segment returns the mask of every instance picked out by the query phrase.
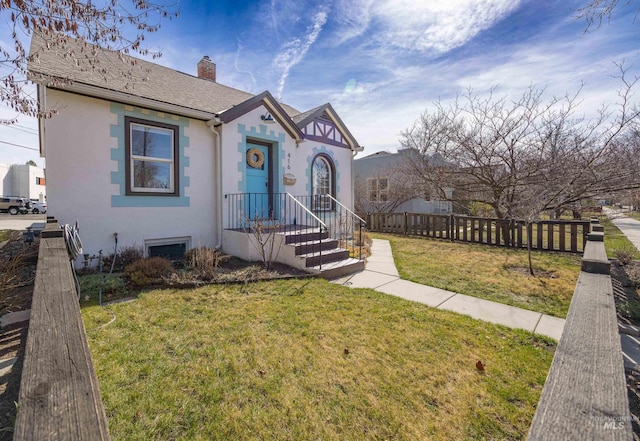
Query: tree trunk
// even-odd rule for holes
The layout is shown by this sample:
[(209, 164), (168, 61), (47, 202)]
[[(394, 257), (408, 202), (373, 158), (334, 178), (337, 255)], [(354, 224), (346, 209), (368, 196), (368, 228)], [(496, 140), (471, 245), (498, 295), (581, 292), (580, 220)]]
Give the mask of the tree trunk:
[[(535, 277), (534, 271), (533, 269), (531, 252), (532, 246), (532, 234), (527, 234), (527, 243), (528, 259), (529, 269), (530, 275)], [(525, 227), (527, 231), (528, 232), (532, 231), (532, 223), (530, 222), (526, 222)]]

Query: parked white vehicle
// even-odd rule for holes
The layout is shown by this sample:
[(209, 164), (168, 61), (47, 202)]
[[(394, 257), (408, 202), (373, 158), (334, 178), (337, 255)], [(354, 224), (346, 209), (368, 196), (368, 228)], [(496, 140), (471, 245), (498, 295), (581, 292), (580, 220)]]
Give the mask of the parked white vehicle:
[(33, 214), (46, 213), (47, 211), (47, 203), (45, 202), (40, 202), (39, 200), (35, 199), (31, 199), (29, 202), (30, 210)]

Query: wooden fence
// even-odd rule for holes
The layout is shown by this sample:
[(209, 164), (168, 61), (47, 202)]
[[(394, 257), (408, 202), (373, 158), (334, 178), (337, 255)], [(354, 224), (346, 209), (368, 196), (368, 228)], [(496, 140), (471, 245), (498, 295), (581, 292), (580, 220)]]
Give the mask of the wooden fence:
[(81, 315), (72, 271), (62, 231), (54, 219), (49, 219), (41, 237), (28, 334), (23, 367), (14, 437), (14, 441), (49, 440), (109, 440), (106, 416), (102, 404), (96, 375), (94, 370)]
[(624, 367), (611, 279), (609, 274), (610, 268), (603, 241), (603, 232), (590, 233), (582, 261), (582, 266), (563, 330), (528, 436), (528, 441), (533, 441), (554, 439), (571, 441), (596, 440), (633, 440), (632, 423), (627, 393)]
[(578, 253), (583, 251), (589, 229), (589, 221), (555, 220), (539, 221), (528, 224), (522, 221), (452, 215), (442, 215), (411, 213), (367, 213), (367, 219), (369, 231), (427, 237), (473, 243), (520, 248), (526, 248), (530, 237), (532, 249), (539, 250), (571, 252)]

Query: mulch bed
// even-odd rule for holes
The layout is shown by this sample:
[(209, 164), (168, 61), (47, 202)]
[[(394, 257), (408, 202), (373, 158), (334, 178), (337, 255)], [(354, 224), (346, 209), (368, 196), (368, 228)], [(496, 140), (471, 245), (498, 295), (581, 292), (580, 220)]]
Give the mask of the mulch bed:
[[(32, 244), (24, 244), (20, 232), (13, 232), (9, 240), (0, 250), (0, 272), (4, 278), (3, 285), (0, 289), (0, 316), (13, 312), (30, 309), (33, 291), (33, 285), (36, 269), (39, 238)], [(16, 362), (8, 373), (0, 377), (0, 441), (9, 441), (13, 439), (13, 428), (16, 412), (16, 404), (18, 400), (23, 361), (28, 328), (28, 321), (26, 321), (0, 328), (0, 361), (15, 358)], [(18, 265), (12, 264), (19, 261)]]
[[(611, 267), (611, 274), (615, 303), (619, 323), (631, 325), (640, 327), (640, 316), (629, 313), (629, 308), (625, 308), (624, 305), (636, 303), (640, 304), (640, 297), (636, 288), (639, 284), (640, 280), (636, 280), (640, 274), (640, 262), (634, 261), (626, 265), (622, 265), (617, 261), (613, 259)], [(638, 422), (640, 421), (640, 372), (625, 369), (629, 403), (631, 415), (633, 419), (632, 424), (634, 440), (640, 441), (640, 426)]]

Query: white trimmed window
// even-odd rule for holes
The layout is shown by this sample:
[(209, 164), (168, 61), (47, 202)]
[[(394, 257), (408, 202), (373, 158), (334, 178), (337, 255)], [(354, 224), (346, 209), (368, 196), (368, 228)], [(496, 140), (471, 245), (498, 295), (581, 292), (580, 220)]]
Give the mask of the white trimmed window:
[(127, 177), (127, 194), (133, 195), (137, 194), (148, 195), (178, 195), (178, 127), (171, 125), (141, 120), (128, 117), (125, 120), (126, 132), (125, 141), (126, 145)]
[(332, 164), (329, 158), (321, 154), (314, 158), (312, 166), (312, 193), (314, 197), (314, 210), (331, 210), (333, 207), (333, 201), (325, 195), (335, 196), (334, 192), (335, 188), (334, 183), (334, 173)]

